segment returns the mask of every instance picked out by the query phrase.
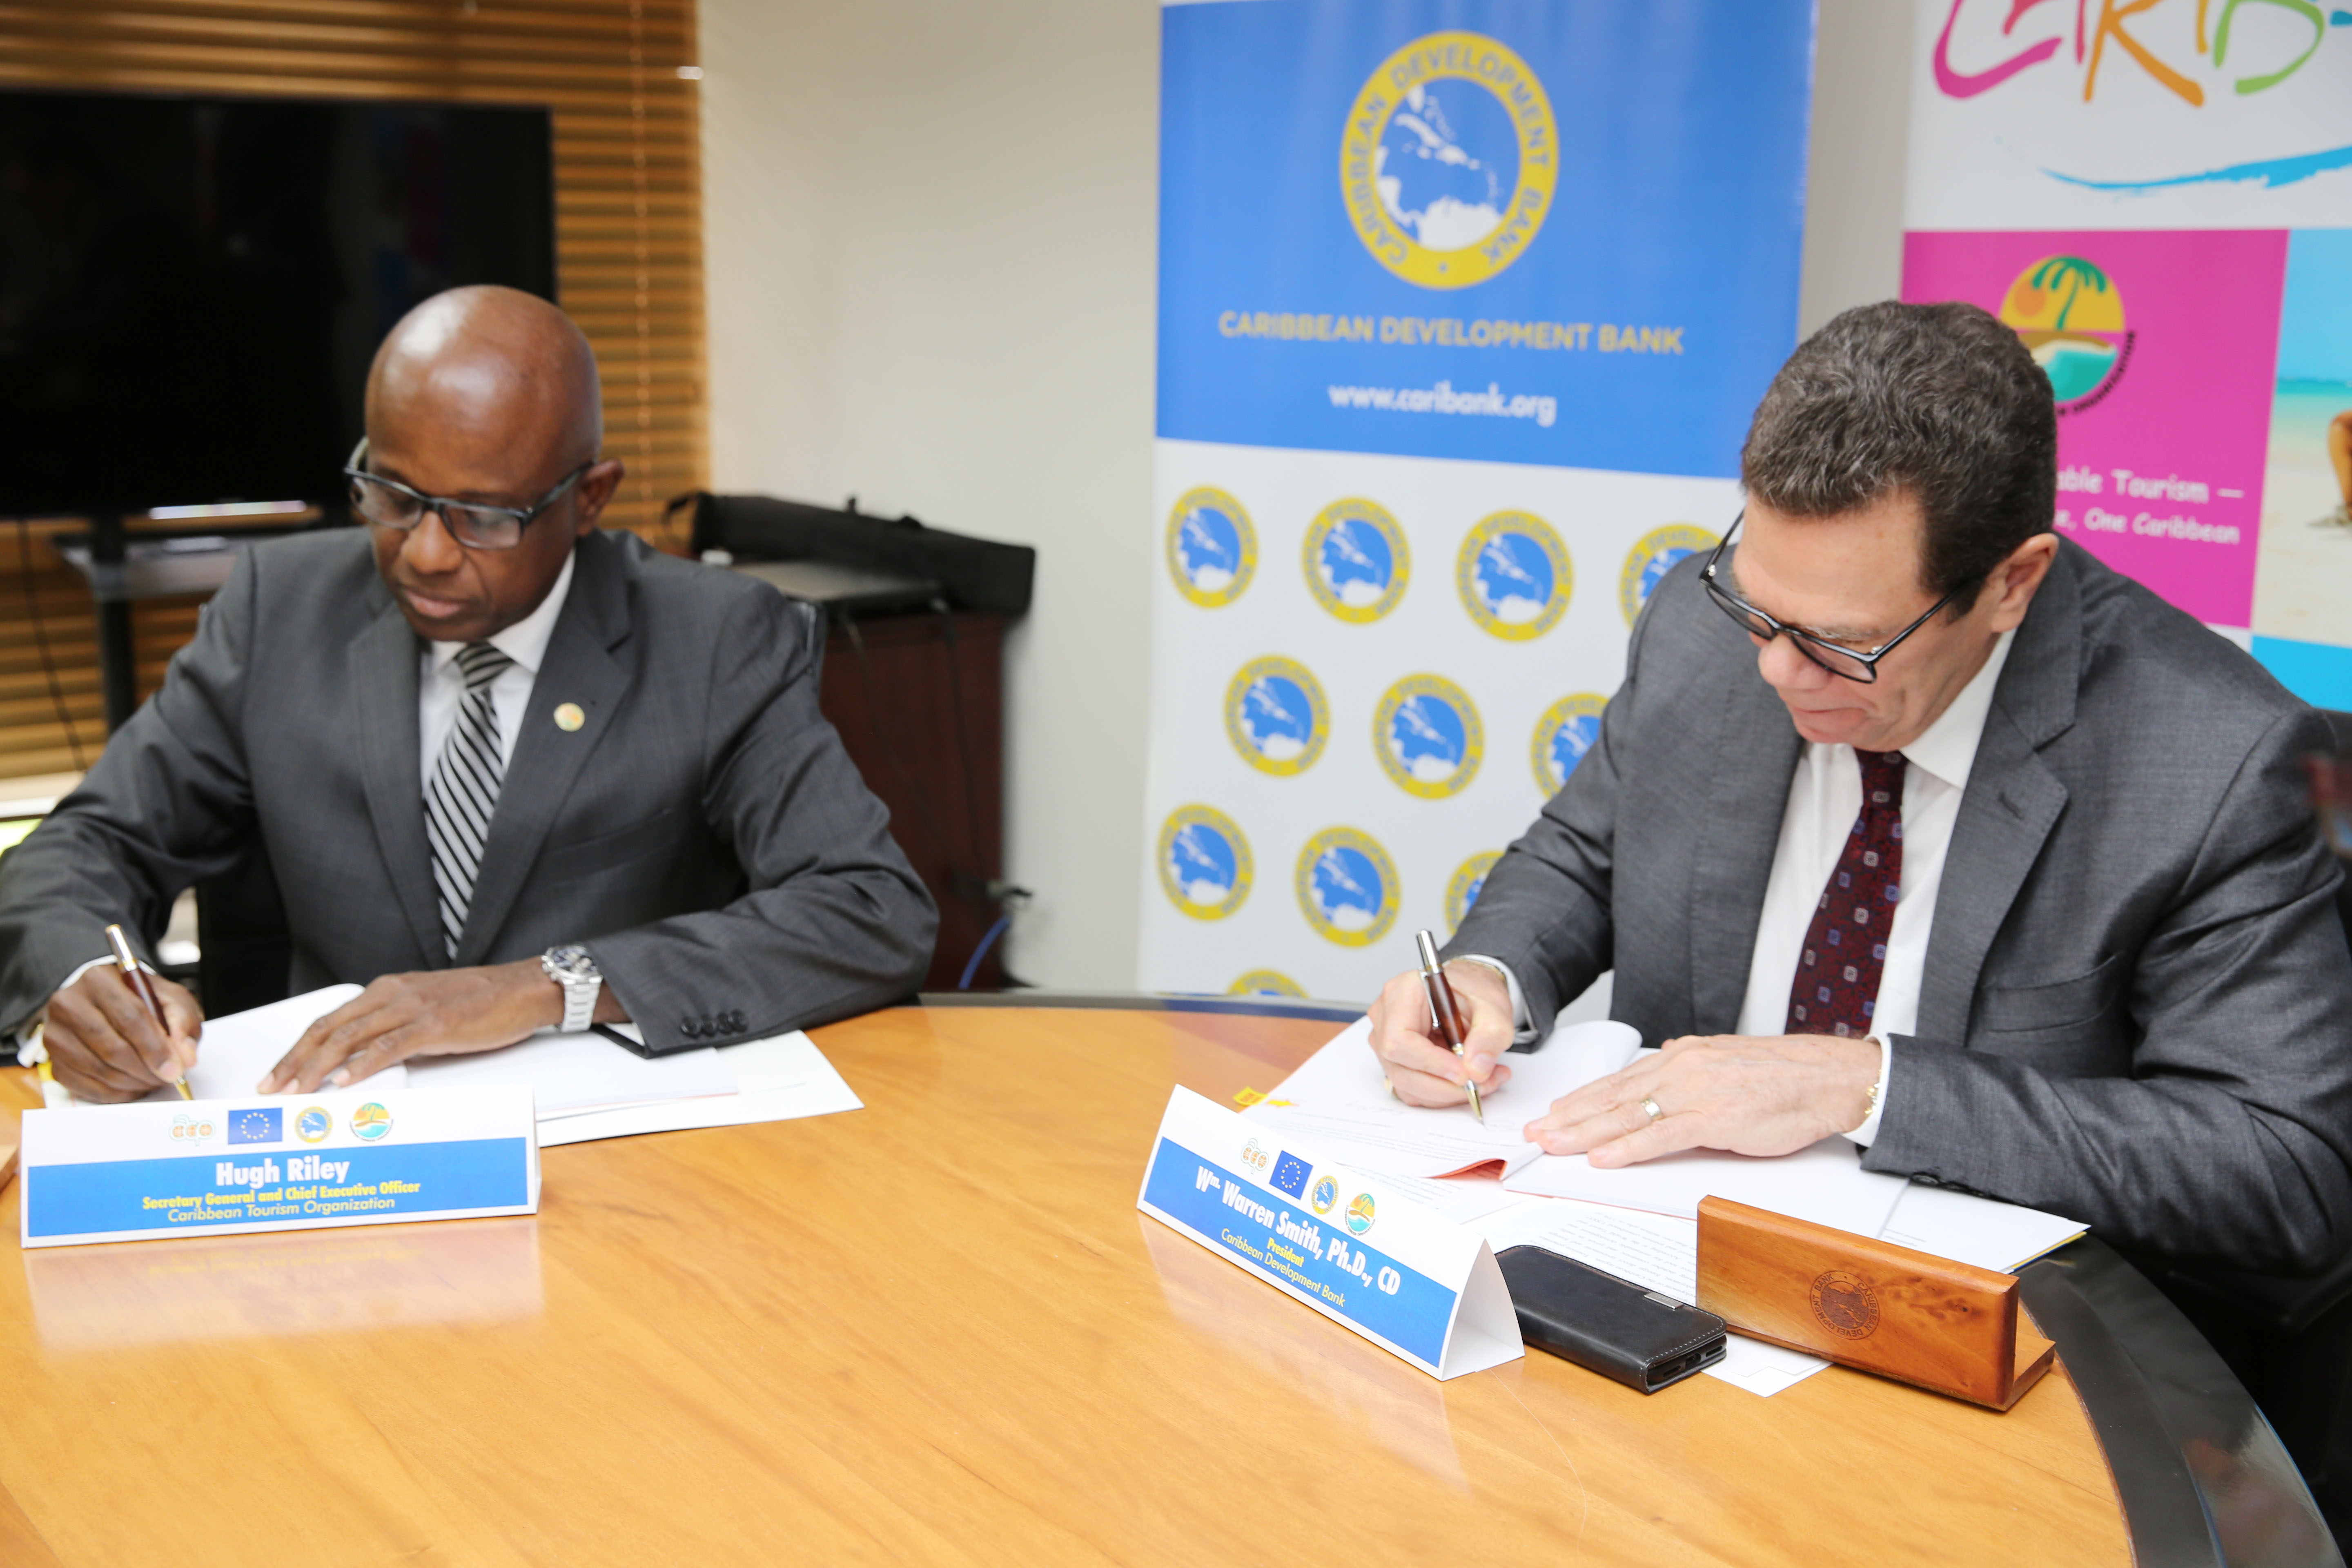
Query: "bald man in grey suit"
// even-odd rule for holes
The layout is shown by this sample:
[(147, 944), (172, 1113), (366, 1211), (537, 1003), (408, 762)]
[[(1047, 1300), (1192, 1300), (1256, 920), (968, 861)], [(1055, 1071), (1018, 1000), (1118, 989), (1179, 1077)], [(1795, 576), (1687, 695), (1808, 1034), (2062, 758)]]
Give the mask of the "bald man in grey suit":
[(665, 556), (595, 523), (623, 472), (600, 454), (600, 394), (589, 345), (554, 306), (509, 289), (457, 289), (420, 305), (386, 340), (369, 379), (365, 439), (352, 463), (354, 510), (366, 526), (299, 536), (248, 550), (156, 694), (111, 741), (81, 787), (0, 864), (0, 1026), (35, 1021), (57, 1076), (87, 1099), (127, 1100), (182, 1076), (202, 1044), (195, 999), (165, 982), (161, 1028), (102, 958), (111, 921), (155, 940), (179, 890), (266, 844), (294, 935), (293, 988), (362, 982), (363, 994), (310, 1027), (260, 1087), (304, 1092), (360, 1079), (410, 1056), (497, 1049), (543, 1027), (634, 1021), (653, 1051), (748, 1038), (866, 1011), (911, 994), (929, 962), (937, 913), (815, 700), (817, 644), (793, 606), (763, 584)]

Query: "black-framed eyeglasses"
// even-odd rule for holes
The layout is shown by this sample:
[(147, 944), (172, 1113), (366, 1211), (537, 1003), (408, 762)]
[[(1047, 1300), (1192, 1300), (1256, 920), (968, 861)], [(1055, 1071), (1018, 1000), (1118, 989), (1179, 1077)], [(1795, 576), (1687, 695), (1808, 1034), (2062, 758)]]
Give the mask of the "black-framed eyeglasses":
[(350, 483), (352, 511), (368, 522), (404, 531), (416, 528), (429, 511), (439, 514), (451, 535), (466, 547), (481, 550), (509, 550), (520, 544), (524, 528), (562, 500), (594, 465), (594, 459), (579, 467), (529, 508), (520, 509), (429, 496), (408, 486), (366, 471), (363, 467), (369, 441), (363, 437), (353, 449), (342, 471)]
[(1709, 557), (1700, 577), (1712, 601), (1746, 632), (1767, 642), (1785, 633), (1801, 653), (1831, 673), (1859, 683), (1875, 682), (1877, 663), (1891, 651), (1959, 596), (1959, 589), (1948, 594), (1884, 643), (1866, 650), (1859, 650), (1787, 624), (1741, 599), (1722, 583), (1717, 574), (1721, 558), (1744, 518), (1744, 509)]

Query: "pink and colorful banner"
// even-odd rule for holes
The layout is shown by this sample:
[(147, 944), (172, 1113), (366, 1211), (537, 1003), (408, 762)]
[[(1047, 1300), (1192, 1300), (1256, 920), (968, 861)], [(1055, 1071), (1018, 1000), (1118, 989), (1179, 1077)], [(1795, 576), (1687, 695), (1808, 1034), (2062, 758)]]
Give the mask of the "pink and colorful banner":
[(1907, 300), (1965, 300), (1993, 312), (2017, 331), (2050, 378), (2060, 413), (2059, 531), (2211, 626), (2251, 628), (2263, 477), (2287, 235), (2262, 231), (2042, 232), (1913, 232), (1906, 237), (1904, 288)]
[(1917, 0), (1903, 296), (1975, 301), (2014, 327), (2050, 378), (2060, 413), (2062, 476), (2054, 527), (2252, 650), (2295, 692), (2323, 706), (2352, 710), (2352, 9), (2294, 0), (2211, 5), (2204, 1)]

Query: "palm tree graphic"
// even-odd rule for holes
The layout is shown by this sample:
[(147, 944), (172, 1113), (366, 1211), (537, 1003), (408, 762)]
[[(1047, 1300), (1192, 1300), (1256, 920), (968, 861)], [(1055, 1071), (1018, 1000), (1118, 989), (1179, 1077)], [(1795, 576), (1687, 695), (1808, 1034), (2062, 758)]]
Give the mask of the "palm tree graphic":
[(2105, 272), (2083, 258), (2061, 256), (2047, 258), (2036, 266), (2028, 279), (2030, 286), (2047, 294), (2063, 293), (2052, 329), (2062, 332), (2067, 331), (2072, 310), (2085, 288), (2099, 295), (2110, 292), (2112, 286)]

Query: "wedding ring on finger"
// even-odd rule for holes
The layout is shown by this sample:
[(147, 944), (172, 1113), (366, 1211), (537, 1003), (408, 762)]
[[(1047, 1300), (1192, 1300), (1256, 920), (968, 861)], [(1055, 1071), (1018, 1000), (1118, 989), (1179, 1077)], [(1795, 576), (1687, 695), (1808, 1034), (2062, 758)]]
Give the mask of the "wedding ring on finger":
[(1646, 1115), (1650, 1123), (1654, 1125), (1665, 1114), (1652, 1097), (1644, 1095), (1639, 1102), (1640, 1108)]

